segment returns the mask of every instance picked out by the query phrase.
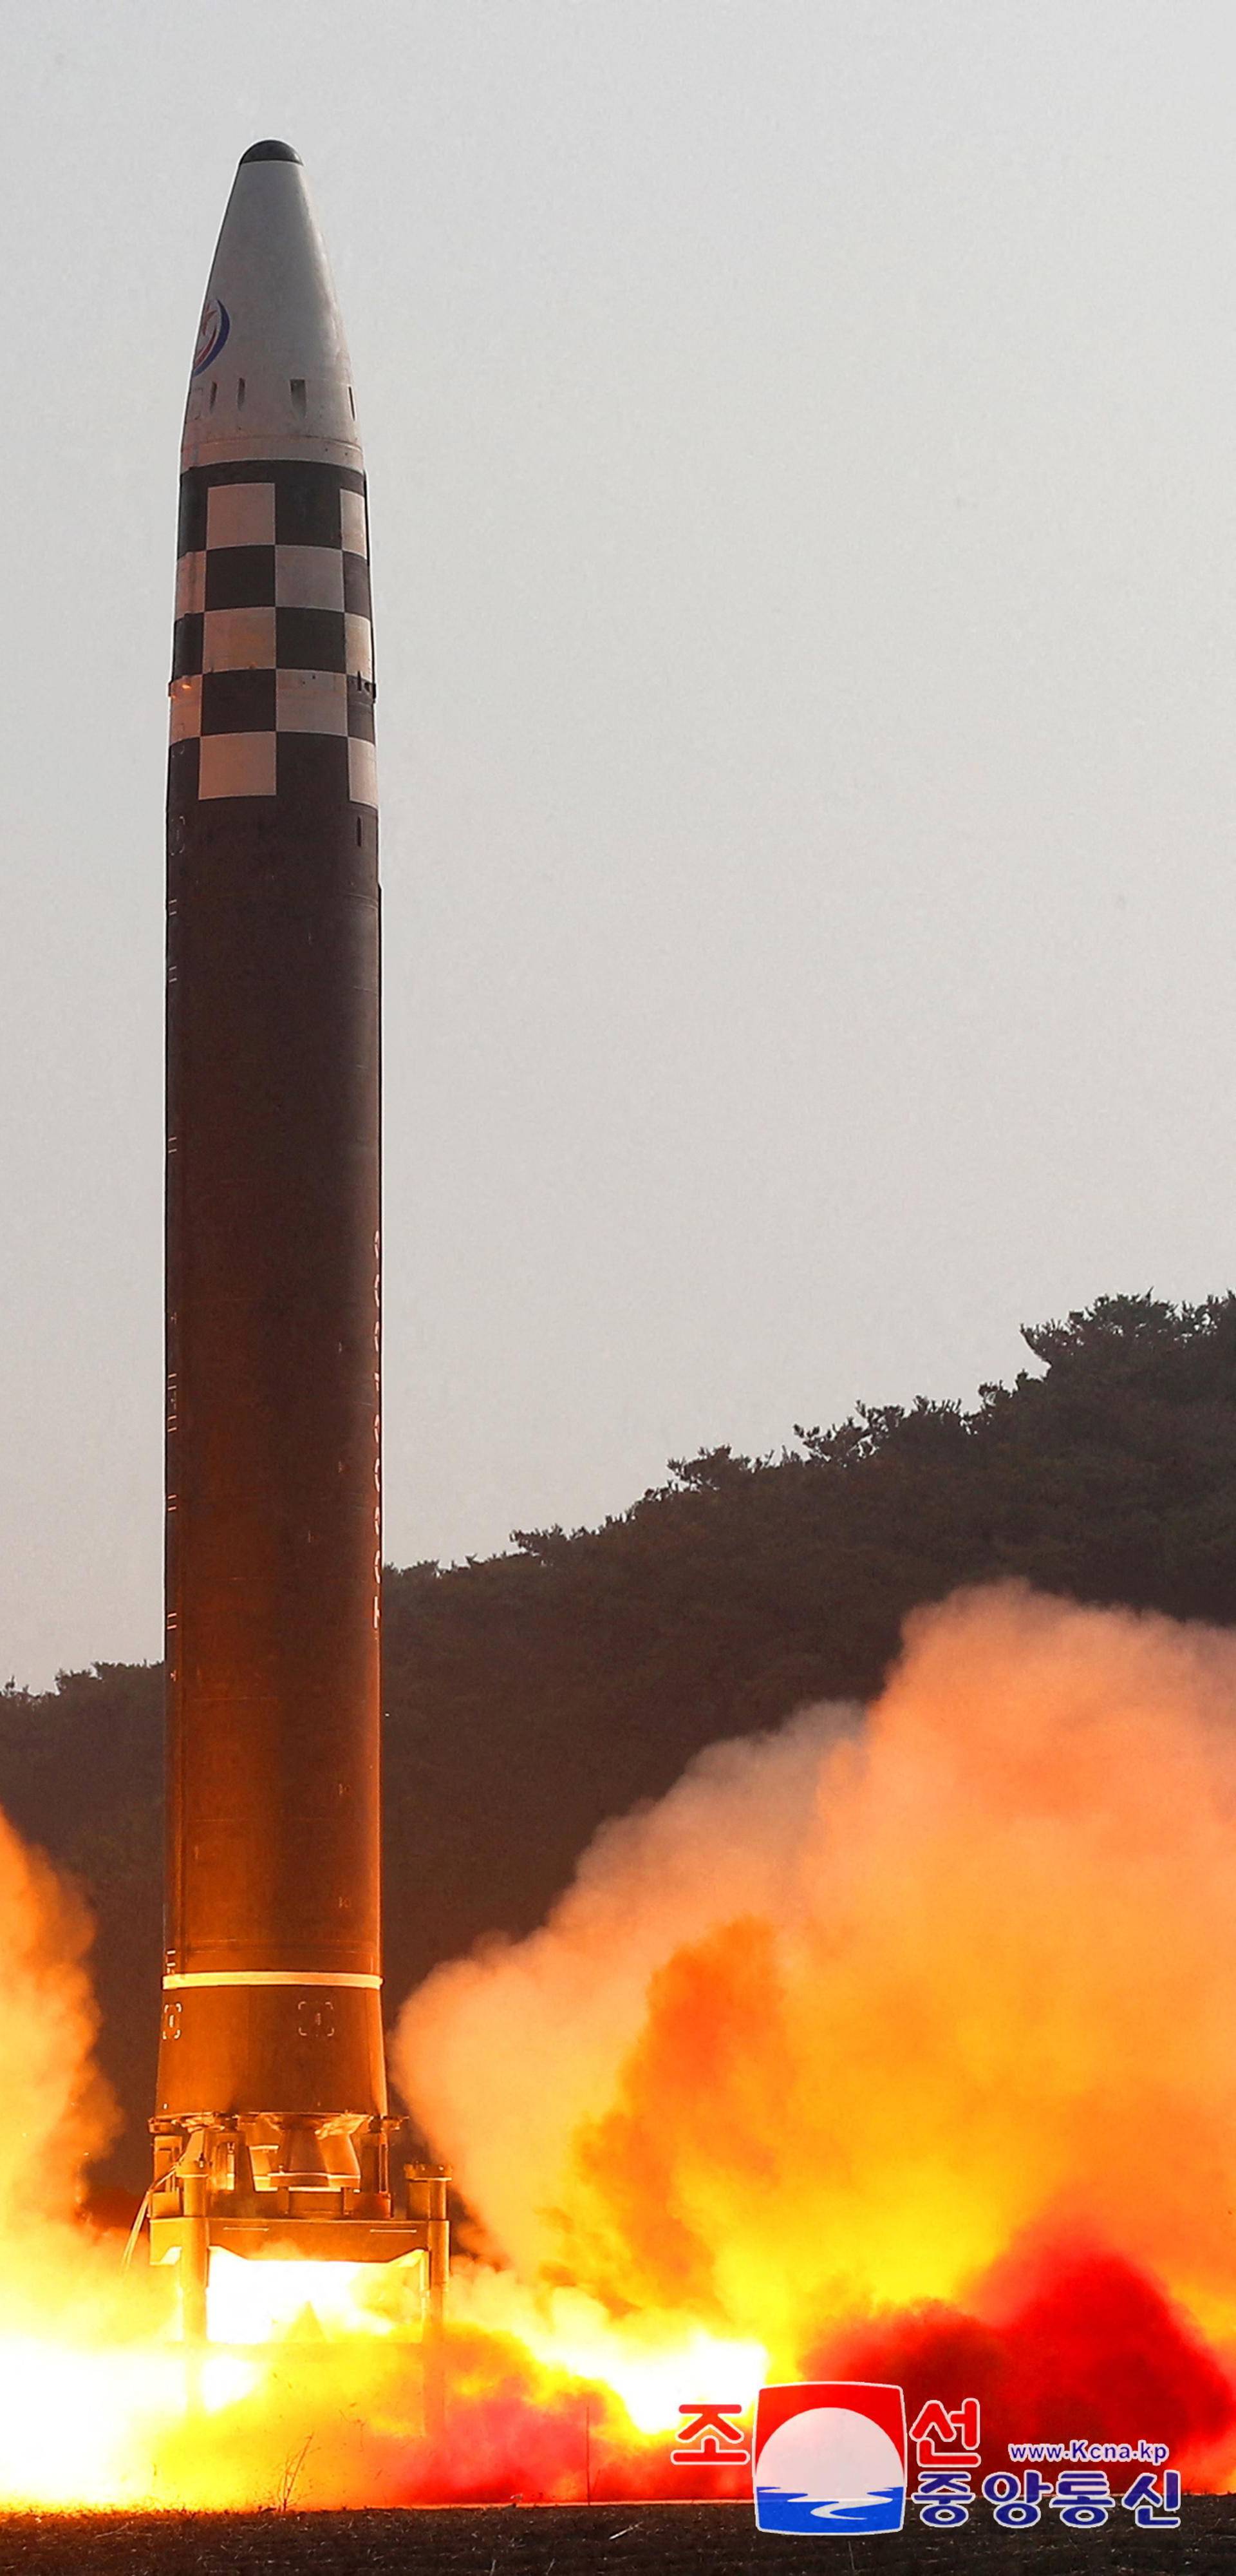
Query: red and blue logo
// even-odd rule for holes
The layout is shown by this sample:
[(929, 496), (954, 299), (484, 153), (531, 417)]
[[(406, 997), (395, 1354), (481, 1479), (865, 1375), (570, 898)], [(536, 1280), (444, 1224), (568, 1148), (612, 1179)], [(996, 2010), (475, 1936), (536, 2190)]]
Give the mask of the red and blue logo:
[(903, 2390), (897, 2386), (860, 2382), (825, 2382), (765, 2386), (759, 2391), (753, 2448), (753, 2479), (757, 2528), (761, 2531), (815, 2535), (896, 2532), (903, 2528), (907, 2488), (907, 2441)]
[(217, 358), (227, 339), (230, 329), (230, 317), (225, 306), (214, 298), (208, 298), (203, 309), (191, 371), (194, 378), (202, 373)]

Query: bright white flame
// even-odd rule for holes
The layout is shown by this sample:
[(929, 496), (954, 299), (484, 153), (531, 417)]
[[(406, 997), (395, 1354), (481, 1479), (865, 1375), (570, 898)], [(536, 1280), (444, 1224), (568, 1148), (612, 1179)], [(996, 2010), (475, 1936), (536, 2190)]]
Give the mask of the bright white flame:
[(765, 2377), (769, 2355), (759, 2343), (720, 2339), (678, 2317), (649, 2312), (616, 2321), (588, 2294), (563, 2288), (535, 2297), (513, 2275), (460, 2264), (451, 2275), (448, 2314), (494, 2332), (514, 2334), (542, 2364), (606, 2385), (616, 2393), (638, 2431), (648, 2434), (676, 2427), (681, 2406), (687, 2401), (740, 2402), (749, 2407)]
[(216, 2247), (211, 2251), (207, 2303), (209, 2341), (224, 2345), (265, 2345), (291, 2336), (329, 2339), (354, 2334), (384, 2335), (420, 2326), (425, 2258), (420, 2252), (384, 2264), (241, 2257)]
[(246, 2394), (259, 2376), (255, 2366), (231, 2363), (228, 2384), (191, 2390), (182, 2353), (172, 2349), (100, 2346), (92, 2350), (25, 2336), (0, 2339), (0, 2490), (7, 2506), (75, 2504), (117, 2505), (156, 2501), (150, 2490), (148, 2462), (158, 2453), (160, 2437), (183, 2422), (191, 2404), (201, 2402), (211, 2411)]
[(197, 2366), (196, 2383), (197, 2401), (206, 2413), (214, 2414), (240, 2402), (257, 2388), (263, 2376), (261, 2365), (243, 2362), (232, 2354), (209, 2354), (202, 2357)]

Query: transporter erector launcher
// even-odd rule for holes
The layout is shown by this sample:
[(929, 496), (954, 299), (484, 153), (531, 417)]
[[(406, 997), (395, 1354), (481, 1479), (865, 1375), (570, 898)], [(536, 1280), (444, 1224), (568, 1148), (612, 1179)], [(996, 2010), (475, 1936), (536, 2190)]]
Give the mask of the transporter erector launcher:
[(151, 2259), (179, 2258), (187, 2328), (201, 2330), (209, 2248), (381, 2261), (423, 2250), (435, 2289), (446, 2271), (445, 2184), (439, 2173), (401, 2166), (388, 2110), (382, 2029), (379, 1899), (380, 1566), (379, 889), (366, 487), (348, 356), (329, 272), (297, 153), (263, 141), (240, 162), (214, 258), (192, 371), (183, 439), (167, 817), (167, 1637), (168, 1824), (165, 1953), (151, 2217)]

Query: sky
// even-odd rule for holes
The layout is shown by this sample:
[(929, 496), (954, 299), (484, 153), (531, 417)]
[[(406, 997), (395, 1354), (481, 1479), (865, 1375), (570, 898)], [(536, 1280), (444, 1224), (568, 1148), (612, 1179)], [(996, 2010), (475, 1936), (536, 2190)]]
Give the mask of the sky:
[(386, 1549), (395, 1563), (493, 1553), (515, 1528), (596, 1523), (704, 1445), (763, 1453), (867, 1401), (961, 1395), (1021, 1364), (1020, 1328), (1117, 1290), (1198, 1299), (1235, 1281), (1233, 963), (1236, 956), (1236, 17), (1197, 0), (843, 0), (209, 0), (192, 10), (134, 0), (2, 0), (0, 192), (7, 670), (0, 698), (0, 1679), (160, 1651), (163, 796), (178, 434), (201, 296), (236, 159), (268, 133), (298, 146), (318, 202), (348, 328), (371, 485), (385, 918)]

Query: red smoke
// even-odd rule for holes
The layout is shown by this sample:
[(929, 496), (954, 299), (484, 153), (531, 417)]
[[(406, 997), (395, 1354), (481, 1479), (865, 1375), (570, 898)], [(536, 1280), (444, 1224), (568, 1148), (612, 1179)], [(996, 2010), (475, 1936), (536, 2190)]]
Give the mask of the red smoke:
[(1225, 2485), (1236, 2425), (1236, 2384), (1189, 2320), (1146, 2276), (1120, 2257), (1098, 2248), (1030, 2246), (1021, 2250), (986, 2283), (981, 2314), (937, 2304), (830, 2331), (810, 2357), (806, 2376), (871, 2378), (904, 2384), (910, 2420), (928, 2397), (981, 2400), (984, 2470), (1003, 2466), (1007, 2441), (1152, 2440), (1169, 2443), (1173, 2462), (1194, 2489)]

